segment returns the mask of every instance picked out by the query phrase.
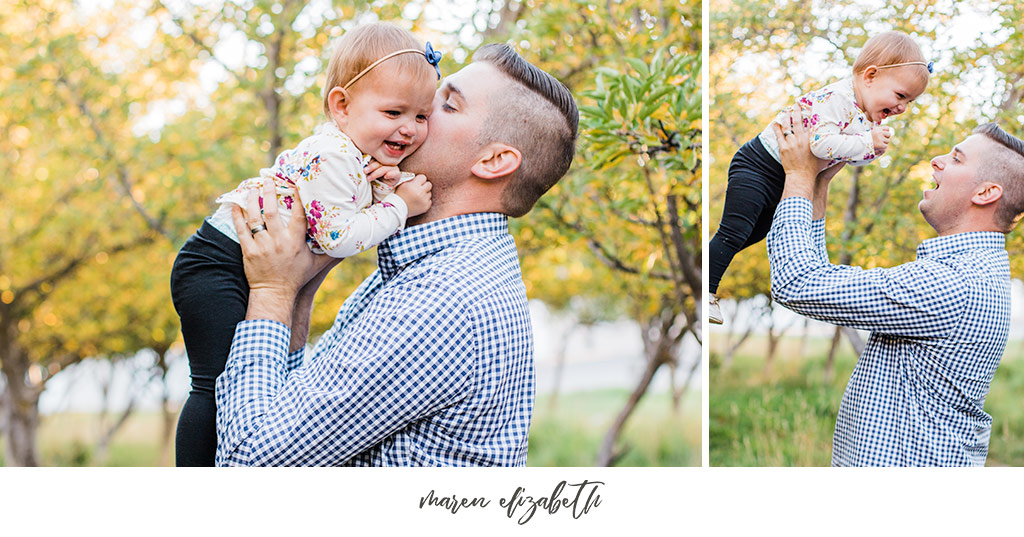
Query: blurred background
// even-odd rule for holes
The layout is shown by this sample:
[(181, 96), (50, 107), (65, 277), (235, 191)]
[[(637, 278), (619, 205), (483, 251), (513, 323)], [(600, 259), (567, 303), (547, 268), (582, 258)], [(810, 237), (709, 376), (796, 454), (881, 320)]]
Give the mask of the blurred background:
[[(213, 210), (213, 199), (268, 164), (280, 150), (293, 146), (321, 122), (320, 86), (331, 40), (358, 23), (381, 20), (403, 25), (444, 52), (442, 71), (455, 72), (482, 42), (507, 42), (571, 88), (582, 108), (578, 158), (569, 174), (528, 216), (513, 221), (536, 331), (537, 398), (530, 438), (529, 465), (700, 465), (700, 334), (695, 296), (700, 296), (701, 107), (700, 90), (700, 2), (691, 0), (527, 1), (350, 1), (0, 0), (0, 219), (0, 463), (10, 466), (65, 465), (85, 466), (172, 465), (175, 419), (189, 389), (187, 364), (168, 287), (169, 271), (179, 246)], [(312, 336), (326, 330), (345, 296), (376, 267), (373, 251), (351, 258), (334, 270), (318, 297)]]
[[(929, 159), (947, 152), (977, 125), (992, 120), (1019, 137), (1024, 136), (1024, 4), (1017, 0), (963, 2), (950, 0), (820, 0), (810, 1), (722, 0), (711, 3), (709, 40), (710, 132), (709, 230), (713, 235), (720, 221), (727, 182), (727, 168), (734, 152), (764, 128), (779, 111), (805, 92), (851, 75), (852, 62), (867, 38), (886, 30), (899, 30), (912, 35), (936, 68), (927, 89), (907, 112), (886, 122), (896, 130), (888, 153), (892, 163), (844, 169), (832, 183), (827, 218), (827, 240), (831, 262), (869, 267), (892, 266), (914, 259), (917, 244), (935, 234), (916, 210), (922, 191), (931, 187)], [(763, 242), (737, 255), (718, 288), (726, 323), (709, 329), (710, 464), (714, 466), (821, 466), (830, 464), (832, 435), (842, 394), (868, 334), (807, 320), (769, 301), (769, 269)], [(1007, 236), (1013, 281), (1011, 337), (984, 408), (994, 418), (988, 465), (1024, 465), (1024, 411), (1017, 399), (1024, 390), (1024, 309), (1024, 239), (1019, 229)]]

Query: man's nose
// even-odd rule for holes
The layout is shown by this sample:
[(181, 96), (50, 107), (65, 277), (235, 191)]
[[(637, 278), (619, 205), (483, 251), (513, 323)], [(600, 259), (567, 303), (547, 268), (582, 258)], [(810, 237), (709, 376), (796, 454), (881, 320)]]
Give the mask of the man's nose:
[(944, 168), (944, 163), (941, 156), (937, 156), (932, 159), (930, 163), (933, 168), (937, 170), (940, 170)]

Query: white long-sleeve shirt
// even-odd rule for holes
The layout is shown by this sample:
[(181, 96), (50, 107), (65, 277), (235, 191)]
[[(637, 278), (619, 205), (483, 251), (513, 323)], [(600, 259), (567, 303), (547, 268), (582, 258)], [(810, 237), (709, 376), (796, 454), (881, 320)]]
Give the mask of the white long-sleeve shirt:
[(237, 242), (238, 238), (231, 215), (231, 204), (237, 204), (245, 208), (250, 188), (262, 188), (264, 181), (271, 180), (275, 182), (281, 217), (287, 222), (291, 214), (294, 192), (299, 193), (307, 219), (307, 243), (312, 251), (340, 258), (351, 256), (376, 245), (403, 229), (408, 215), (407, 205), (394, 191), (394, 187), (378, 181), (367, 181), (363, 168), (370, 157), (362, 154), (350, 138), (331, 123), (325, 123), (311, 136), (301, 141), (295, 148), (283, 151), (276, 159), (272, 167), (262, 169), (259, 176), (242, 181), (235, 189), (218, 197), (216, 202), (222, 204), (209, 220), (212, 225)]
[[(866, 165), (876, 158), (871, 130), (873, 126), (881, 125), (869, 120), (856, 102), (852, 79), (847, 78), (821, 88), (810, 91), (799, 98), (797, 104), (801, 107), (805, 126), (810, 129), (811, 151), (816, 157), (830, 161), (821, 169), (843, 162), (855, 165)], [(779, 113), (774, 120), (758, 135), (767, 152), (781, 163), (778, 143), (773, 128), (775, 123), (786, 126), (788, 108)]]

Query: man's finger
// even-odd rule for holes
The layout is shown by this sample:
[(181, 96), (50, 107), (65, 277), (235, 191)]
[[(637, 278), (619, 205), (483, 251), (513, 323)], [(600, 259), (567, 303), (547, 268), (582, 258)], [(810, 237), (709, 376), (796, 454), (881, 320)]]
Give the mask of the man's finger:
[(241, 246), (244, 251), (252, 247), (254, 243), (250, 230), (252, 227), (248, 224), (244, 209), (236, 204), (232, 204), (232, 217)]
[(278, 207), (276, 189), (276, 184), (272, 181), (266, 180), (262, 192), (262, 203), (263, 219), (268, 230), (273, 230), (275, 234), (285, 226), (278, 217)]
[(307, 221), (303, 204), (297, 188), (293, 195), (292, 215), (288, 226), (292, 233), (305, 235), (307, 225)]
[(263, 218), (261, 206), (262, 202), (260, 195), (259, 189), (255, 188), (250, 188), (247, 194), (245, 210), (246, 222), (252, 227), (263, 223)]
[(773, 122), (771, 126), (772, 126), (777, 142), (781, 149), (785, 137), (783, 133), (782, 126), (777, 122)]
[(802, 114), (802, 110), (800, 106), (794, 106), (795, 109), (791, 111), (791, 119), (793, 126), (793, 133), (799, 135), (803, 135), (805, 129)]

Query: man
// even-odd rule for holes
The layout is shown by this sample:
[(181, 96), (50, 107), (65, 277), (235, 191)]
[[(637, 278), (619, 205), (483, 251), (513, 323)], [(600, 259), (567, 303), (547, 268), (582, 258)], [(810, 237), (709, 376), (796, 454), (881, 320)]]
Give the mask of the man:
[(826, 170), (816, 179), (817, 162), (808, 149), (808, 138), (799, 115), (793, 116), (791, 131), (776, 127), (786, 173), (785, 189), (768, 238), (773, 299), (798, 313), (835, 324), (872, 331), (841, 401), (833, 442), (832, 465), (983, 466), (986, 459), (992, 419), (982, 408), (1007, 340), (1010, 317), (1010, 272), (1004, 238), (1024, 212), (1024, 143), (993, 124), (982, 125), (949, 152), (931, 160), (935, 188), (925, 192), (918, 209), (939, 235), (918, 245), (916, 260), (893, 268), (866, 269), (829, 264), (824, 239), (828, 182), (839, 168)]
[(508, 233), (507, 216), (522, 216), (566, 172), (573, 157), (579, 115), (571, 94), (560, 82), (525, 61), (506, 44), (481, 47), (471, 64), (445, 79), (435, 98), (427, 141), (403, 163), (403, 169), (425, 174), (432, 184), (432, 208), (378, 248), (379, 268), (344, 303), (332, 328), (320, 338), (309, 356), (303, 356), (314, 293), (336, 261), (311, 254), (303, 243), (305, 225), (301, 214), (286, 225), (277, 215), (276, 204), (268, 203), (262, 217), (256, 193), (251, 194), (247, 211), (235, 210), (250, 291), (246, 320), (238, 324), (226, 369), (217, 382), (218, 465), (524, 465), (533, 399), (533, 337), (514, 241)]

